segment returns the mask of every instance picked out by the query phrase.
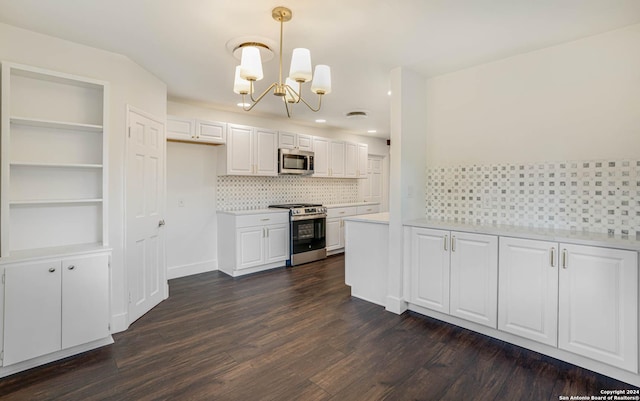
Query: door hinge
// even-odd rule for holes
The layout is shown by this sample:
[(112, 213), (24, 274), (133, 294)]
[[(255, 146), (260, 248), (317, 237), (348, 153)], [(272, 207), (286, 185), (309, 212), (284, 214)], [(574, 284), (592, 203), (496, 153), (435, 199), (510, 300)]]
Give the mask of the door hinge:
[(109, 322), (108, 326), (108, 330), (110, 333), (111, 330), (111, 326)]
[(131, 127), (128, 127), (128, 137), (131, 138)]
[(130, 292), (129, 293), (129, 303), (132, 303), (132, 296)]
[(2, 360), (3, 362), (4, 358), (4, 351), (1, 351), (0, 354), (0, 360)]
[(5, 277), (6, 273), (4, 272), (3, 271), (2, 278), (2, 283), (5, 284)]

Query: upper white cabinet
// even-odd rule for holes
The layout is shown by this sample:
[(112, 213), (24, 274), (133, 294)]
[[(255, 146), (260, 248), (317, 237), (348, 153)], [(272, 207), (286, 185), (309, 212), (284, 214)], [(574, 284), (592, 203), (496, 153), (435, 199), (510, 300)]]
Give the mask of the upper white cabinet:
[(278, 148), (297, 149), (307, 151), (313, 151), (313, 137), (310, 135), (299, 134), (286, 132), (279, 132), (279, 141)]
[(553, 346), (557, 346), (558, 304), (558, 243), (507, 237), (500, 237), (499, 263), (498, 328), (503, 331)]
[(455, 316), (484, 325), (495, 328), (497, 324), (497, 252), (498, 248), (497, 237), (493, 236), (422, 228), (412, 228), (411, 233), (411, 303)]
[(226, 141), (226, 135), (227, 127), (226, 123), (202, 120), (198, 119), (190, 119), (172, 116), (167, 116), (167, 140), (212, 144), (224, 144)]
[(107, 169), (107, 126), (108, 84), (104, 82), (10, 63), (2, 63), (2, 115), (1, 156), (0, 253), (4, 257), (20, 252), (23, 256), (47, 248), (93, 245), (101, 246), (107, 243), (107, 194), (108, 186), (105, 173)]
[(329, 176), (338, 178), (345, 177), (345, 142), (331, 140), (329, 144)]
[(356, 176), (357, 178), (366, 179), (368, 176), (368, 144), (358, 144), (357, 157), (357, 167)]
[(314, 162), (314, 177), (329, 177), (329, 168), (330, 164), (329, 155), (330, 149), (329, 145), (330, 141), (326, 138), (318, 137), (313, 136)]
[(219, 158), (221, 174), (232, 175), (243, 175), (274, 176), (278, 175), (277, 162), (278, 136), (278, 132), (253, 127), (230, 124), (228, 126), (226, 146), (224, 148), (224, 154)]
[(345, 178), (358, 178), (358, 144), (347, 142), (345, 144), (345, 153), (344, 157), (345, 161), (345, 165), (344, 174)]
[(559, 275), (558, 344), (559, 348), (636, 373), (638, 369), (638, 265), (637, 252), (566, 244), (560, 244), (559, 265)]

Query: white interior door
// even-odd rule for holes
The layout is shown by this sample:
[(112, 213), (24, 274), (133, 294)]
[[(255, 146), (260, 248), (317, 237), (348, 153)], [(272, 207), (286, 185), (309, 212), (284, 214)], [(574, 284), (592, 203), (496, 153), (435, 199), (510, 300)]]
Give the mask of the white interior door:
[(129, 108), (128, 117), (126, 190), (126, 262), (129, 296), (129, 323), (133, 322), (167, 297), (168, 294), (165, 263), (163, 226), (165, 169), (165, 140), (163, 124)]

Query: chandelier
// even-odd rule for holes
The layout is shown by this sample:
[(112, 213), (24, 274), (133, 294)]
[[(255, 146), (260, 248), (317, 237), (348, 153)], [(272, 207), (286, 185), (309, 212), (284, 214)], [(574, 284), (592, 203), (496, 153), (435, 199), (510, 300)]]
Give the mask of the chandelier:
[[(273, 19), (280, 22), (279, 67), (279, 74), (278, 81), (273, 83), (258, 96), (254, 96), (254, 82), (263, 79), (262, 64), (259, 47), (268, 48), (265, 44), (253, 42), (240, 44), (242, 49), (241, 64), (235, 68), (234, 92), (242, 96), (242, 106), (245, 111), (251, 111), (273, 88), (273, 94), (282, 98), (289, 118), (293, 105), (301, 102), (314, 112), (320, 111), (323, 94), (331, 93), (331, 84), (330, 67), (326, 65), (317, 65), (313, 74), (311, 66), (310, 51), (304, 48), (295, 48), (292, 54), (289, 75), (283, 82), (282, 48), (283, 38), (283, 24), (292, 18), (292, 11), (285, 7), (277, 7), (272, 10)], [(318, 95), (317, 107), (311, 106), (302, 96), (302, 84), (311, 81), (311, 91)], [(247, 103), (247, 95), (252, 103)]]

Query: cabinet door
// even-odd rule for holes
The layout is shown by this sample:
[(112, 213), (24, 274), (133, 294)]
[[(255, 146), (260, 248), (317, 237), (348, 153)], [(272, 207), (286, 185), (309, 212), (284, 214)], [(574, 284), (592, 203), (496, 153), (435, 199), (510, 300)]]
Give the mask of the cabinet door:
[(560, 244), (561, 249), (559, 279), (559, 348), (637, 373), (638, 346), (638, 261), (636, 252), (609, 249), (575, 245)]
[(358, 150), (357, 159), (358, 157), (357, 166), (357, 178), (361, 178), (363, 179), (367, 178), (368, 168), (368, 144), (358, 144)]
[(326, 219), (326, 245), (327, 251), (330, 251), (344, 247), (341, 245), (342, 239), (342, 218), (334, 218), (332, 219)]
[(314, 172), (313, 176), (318, 177), (329, 177), (329, 142), (327, 139), (319, 137), (313, 137), (314, 159)]
[(494, 328), (497, 327), (498, 243), (496, 236), (455, 232), (451, 232), (451, 261), (450, 314), (458, 317)]
[(254, 174), (264, 176), (278, 176), (278, 167), (277, 153), (278, 143), (278, 137), (277, 132), (264, 130), (260, 129), (256, 129), (255, 134), (255, 147), (255, 169)]
[(347, 178), (357, 178), (358, 174), (358, 145), (354, 143), (345, 143), (345, 169), (344, 176)]
[(546, 344), (557, 347), (558, 270), (558, 244), (553, 242), (538, 241), (505, 237), (501, 237), (499, 251), (499, 282), (498, 329)]
[(297, 137), (297, 145), (298, 149), (306, 151), (313, 151), (313, 137), (310, 135), (298, 134)]
[(207, 121), (198, 120), (196, 124), (196, 136), (199, 142), (213, 143), (218, 144), (224, 144), (226, 140), (226, 123)]
[(282, 224), (280, 225), (272, 225), (265, 227), (266, 232), (265, 259), (264, 263), (269, 263), (283, 261), (287, 260), (289, 257), (289, 224)]
[(6, 267), (5, 273), (4, 332), (4, 366), (9, 365), (54, 352), (61, 349), (61, 264), (59, 259), (54, 261), (15, 265)]
[(330, 165), (329, 175), (332, 177), (345, 177), (345, 143), (338, 141), (330, 141), (329, 159), (330, 161), (329, 165)]
[(263, 226), (258, 226), (256, 227), (252, 227), (240, 228), (236, 230), (236, 243), (238, 244), (237, 253), (237, 269), (241, 269), (253, 267), (263, 264), (264, 256), (265, 252), (264, 247), (264, 242), (265, 232)]
[(411, 302), (417, 305), (445, 313), (449, 313), (449, 287), (450, 281), (449, 270), (450, 254), (448, 249), (449, 237), (448, 231), (419, 228), (411, 228), (411, 292), (410, 296)]
[(101, 255), (62, 260), (62, 349), (107, 337), (109, 333), (109, 288), (108, 255)]
[(170, 116), (167, 116), (167, 139), (181, 140), (186, 141), (192, 141), (195, 139), (195, 135), (194, 120)]
[(252, 128), (243, 126), (229, 125), (228, 128), (226, 150), (226, 160), (227, 174), (236, 175), (252, 175), (254, 166), (253, 163), (254, 157), (253, 152), (254, 152)]
[(278, 137), (278, 147), (281, 148), (290, 149), (294, 149), (296, 146), (296, 134), (284, 132), (279, 132)]

